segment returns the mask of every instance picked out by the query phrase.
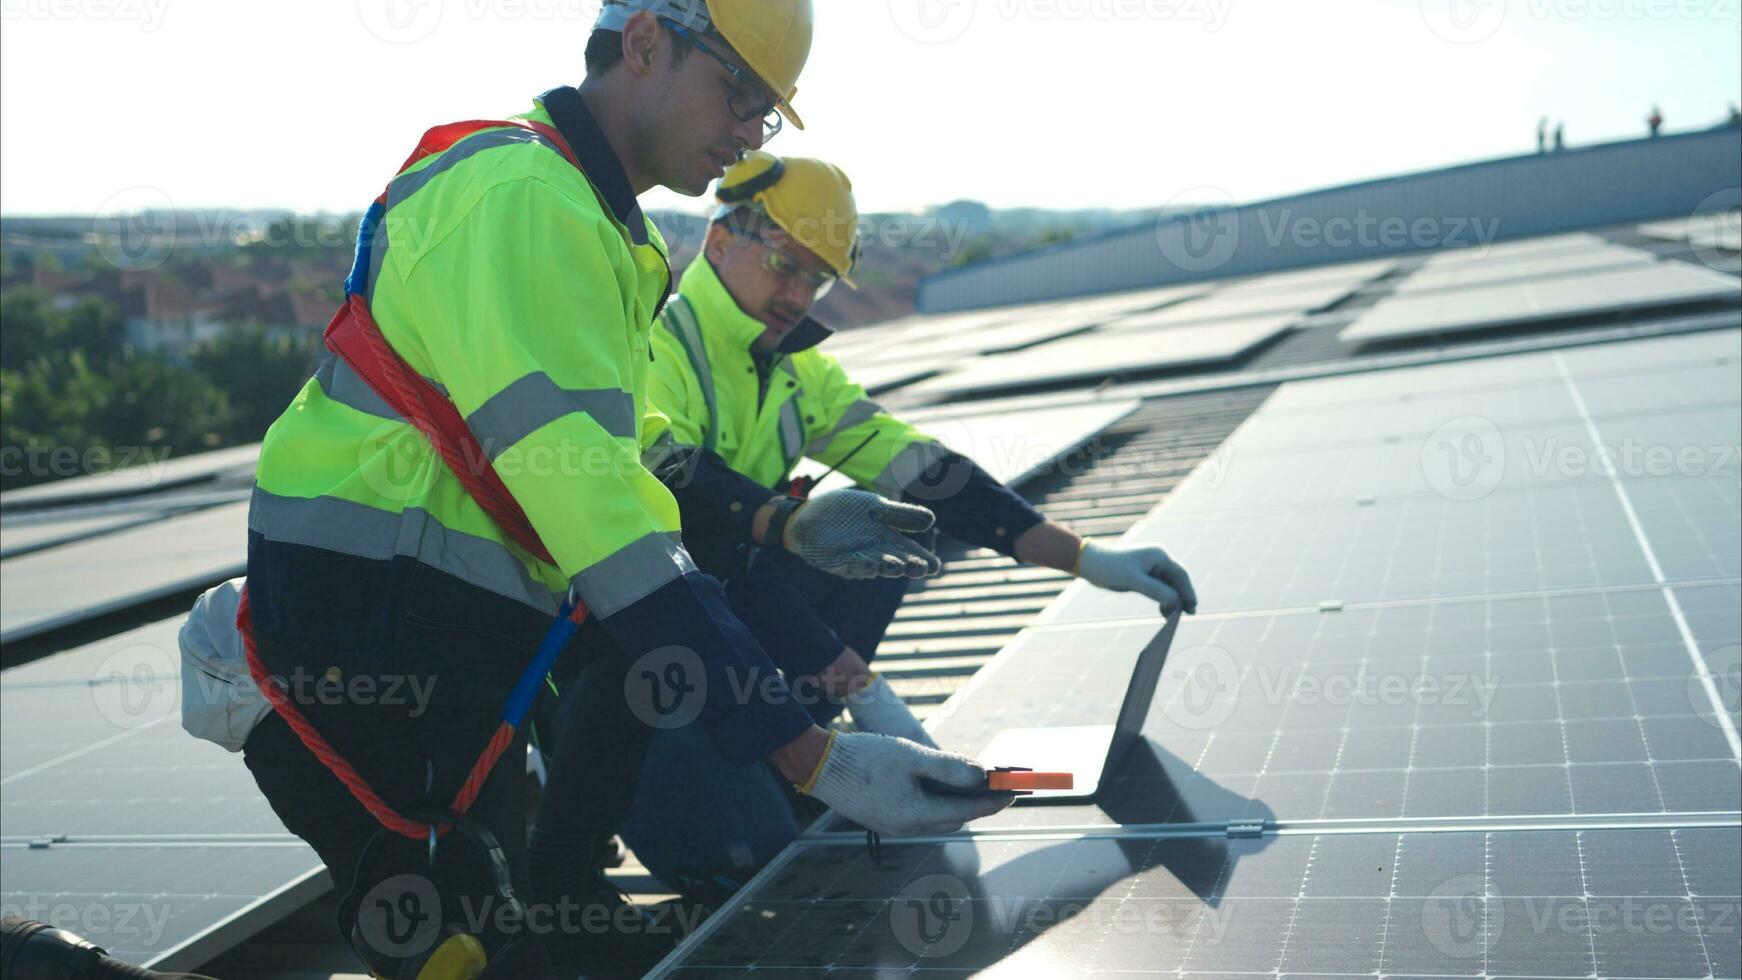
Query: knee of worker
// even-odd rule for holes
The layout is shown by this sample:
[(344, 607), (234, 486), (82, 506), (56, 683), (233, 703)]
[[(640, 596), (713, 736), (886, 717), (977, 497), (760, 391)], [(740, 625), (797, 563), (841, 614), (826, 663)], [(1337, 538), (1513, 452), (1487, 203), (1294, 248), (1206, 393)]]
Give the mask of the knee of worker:
[(622, 835), (641, 861), (654, 875), (673, 888), (681, 877), (704, 879), (718, 875), (745, 877), (767, 863), (798, 835), (799, 829), (791, 806), (774, 773), (762, 762), (740, 767), (723, 758), (698, 724), (655, 734), (644, 764), (631, 814)]
[(380, 825), (324, 765), (304, 747), (290, 728), (277, 714), (268, 714), (255, 726), (243, 748), (244, 762), (278, 819), (290, 831), (314, 849), (328, 869), (341, 893), (349, 888), (359, 852)]
[(633, 660), (596, 621), (589, 619), (571, 642), (562, 659), (570, 662), (559, 672), (553, 670), (552, 679), (558, 686), (558, 693), (547, 715), (551, 731), (540, 731), (541, 739), (558, 754), (571, 729), (581, 731), (583, 738), (597, 737), (600, 732), (619, 731), (637, 724), (625, 695), (625, 682)]
[(868, 663), (875, 658), (878, 648), (908, 590), (909, 580), (902, 578), (878, 578), (845, 582), (837, 598), (828, 609), (829, 624), (839, 637)]

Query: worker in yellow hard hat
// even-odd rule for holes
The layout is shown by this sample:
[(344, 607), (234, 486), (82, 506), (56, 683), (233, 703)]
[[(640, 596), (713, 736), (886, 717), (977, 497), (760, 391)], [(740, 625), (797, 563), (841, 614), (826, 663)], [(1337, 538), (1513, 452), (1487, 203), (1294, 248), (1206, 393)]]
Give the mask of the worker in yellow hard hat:
[[(732, 608), (785, 674), (790, 694), (821, 725), (847, 711), (858, 730), (935, 747), (924, 726), (870, 664), (911, 579), (937, 572), (938, 560), (923, 543), (930, 520), (909, 521), (916, 504), (935, 512), (938, 528), (955, 538), (1036, 564), (1071, 572), (1102, 588), (1145, 594), (1167, 615), (1197, 607), (1189, 576), (1160, 548), (1091, 542), (1048, 520), (977, 465), (879, 407), (833, 358), (817, 349), (831, 331), (809, 316), (814, 302), (841, 281), (851, 286), (859, 239), (859, 216), (849, 178), (832, 163), (751, 151), (722, 178), (701, 254), (687, 269), (654, 334), (649, 418), (642, 431), (645, 462), (671, 489), (683, 513), (684, 543), (701, 568), (723, 579)], [(690, 725), (656, 733), (623, 835), (638, 857), (663, 883), (703, 902), (717, 902), (796, 837), (807, 791), (821, 798), (829, 774), (794, 793), (767, 767), (739, 767)], [(859, 486), (811, 496), (790, 482), (795, 465), (806, 457), (839, 470)], [(917, 538), (910, 550), (858, 548), (863, 534), (815, 534), (813, 526), (862, 529), (880, 522)]]
[[(626, 814), (650, 734), (624, 693), (632, 663), (682, 649), (675, 688), (713, 693), (687, 705), (714, 751), (741, 764), (764, 762), (855, 819), (893, 833), (956, 827), (989, 809), (922, 798), (917, 775), (968, 786), (985, 775), (972, 761), (896, 739), (865, 737), (838, 744), (790, 697), (772, 662), (680, 544), (680, 511), (668, 488), (640, 462), (651, 331), (671, 287), (665, 246), (636, 197), (657, 185), (694, 195), (797, 116), (791, 104), (811, 44), (811, 0), (608, 0), (586, 48), (586, 80), (547, 91), (521, 116), (434, 127), (368, 210), (327, 358), (265, 437), (249, 519), (248, 578), (204, 599), (189, 621), (190, 648), (233, 650), (240, 623), (249, 677), (282, 693), (269, 712), (214, 710), (220, 740), (238, 737), (223, 719), (245, 718), (244, 760), (279, 818), (320, 855), (338, 886), (340, 930), (376, 976), (425, 980), (642, 972), (673, 942), (596, 875), (590, 841), (544, 819), (565, 796), (608, 785), (592, 804)], [(522, 715), (541, 678), (535, 647), (577, 659), (593, 701), (569, 701), (556, 720), (571, 738), (549, 767), (546, 804), (527, 842)], [(799, 519), (789, 529), (795, 540), (826, 540), (832, 528)], [(753, 678), (757, 697), (730, 696)], [(845, 774), (875, 771), (869, 787)]]

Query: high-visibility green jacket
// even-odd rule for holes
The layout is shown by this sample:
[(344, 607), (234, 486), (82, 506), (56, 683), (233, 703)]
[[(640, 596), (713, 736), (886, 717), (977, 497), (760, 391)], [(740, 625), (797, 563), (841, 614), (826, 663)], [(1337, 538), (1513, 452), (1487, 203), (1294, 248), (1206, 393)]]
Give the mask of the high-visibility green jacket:
[[(803, 456), (837, 467), (862, 486), (932, 508), (942, 530), (962, 540), (1012, 554), (1015, 539), (1045, 518), (969, 460), (880, 408), (846, 373), (837, 359), (815, 349), (831, 332), (809, 318), (787, 335), (778, 354), (760, 364), (750, 345), (765, 331), (761, 322), (742, 312), (705, 257), (692, 262), (654, 332), (650, 401), (656, 412), (644, 424), (645, 459), (674, 489), (683, 512), (685, 544), (704, 568), (726, 577), (741, 569), (755, 512), (783, 484)], [(758, 632), (758, 639), (777, 664), (790, 672), (814, 673), (840, 653), (840, 640), (816, 612), (776, 598), (783, 605), (780, 630)]]
[[(670, 288), (664, 242), (639, 207), (621, 165), (574, 89), (554, 90), (521, 118), (556, 126), (581, 160), (578, 170), (544, 137), (517, 127), (487, 129), (419, 162), (392, 180), (367, 272), (367, 297), (380, 330), (405, 361), (448, 394), (555, 561), (547, 564), (527, 552), (487, 516), (422, 435), (377, 397), (343, 361), (329, 355), (264, 439), (251, 515), (251, 593), (266, 595), (255, 611), (256, 628), (293, 634), (325, 630), (307, 582), (254, 583), (257, 545), (291, 547), (379, 563), (413, 562), (422, 575), (455, 580), (479, 593), (478, 608), (521, 610), (530, 622), (543, 624), (571, 586), (631, 653), (675, 643), (699, 652), (709, 673), (720, 667), (757, 671), (771, 667), (716, 597), (681, 545), (679, 509), (669, 490), (640, 463), (641, 421), (647, 409), (650, 332)], [(751, 731), (729, 755), (756, 758), (793, 737), (809, 722), (800, 708), (756, 703), (733, 726)], [(555, 120), (546, 103), (560, 94), (563, 108)], [(261, 560), (262, 578), (286, 566)], [(462, 626), (471, 611), (453, 611)]]
[(930, 507), (938, 514), (939, 528), (963, 540), (1010, 553), (1015, 539), (1043, 518), (1017, 495), (919, 429), (884, 411), (847, 373), (837, 359), (816, 349), (832, 332), (808, 317), (786, 337), (779, 352), (759, 365), (751, 346), (765, 326), (739, 308), (709, 262), (700, 258), (689, 266), (653, 334), (654, 361), (648, 397), (655, 412), (643, 426), (644, 459), (675, 488), (684, 513), (684, 540), (703, 567), (722, 575), (731, 571), (722, 557), (721, 542), (747, 542), (752, 515), (772, 492), (782, 491), (795, 465), (805, 456), (836, 468), (863, 487)]
[(835, 467), (857, 483), (898, 497), (914, 473), (942, 453), (941, 446), (920, 430), (887, 413), (849, 377), (837, 359), (815, 348), (830, 331), (808, 319), (792, 332), (773, 361), (765, 392), (751, 347), (765, 326), (739, 308), (709, 262), (700, 258), (689, 266), (653, 337), (654, 360), (649, 399), (659, 415), (649, 420), (642, 437), (657, 460), (663, 449), (700, 447), (717, 453), (731, 469), (768, 489), (780, 487), (805, 456)]

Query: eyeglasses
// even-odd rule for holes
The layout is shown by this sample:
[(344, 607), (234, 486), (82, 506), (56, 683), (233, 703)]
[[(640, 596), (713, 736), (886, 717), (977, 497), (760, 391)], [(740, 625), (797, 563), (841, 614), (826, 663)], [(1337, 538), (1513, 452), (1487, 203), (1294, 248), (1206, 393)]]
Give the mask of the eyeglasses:
[(735, 83), (727, 98), (728, 107), (738, 120), (746, 122), (760, 118), (763, 126), (764, 145), (782, 130), (783, 120), (771, 97), (767, 96), (765, 86), (746, 70), (734, 64), (723, 55), (705, 43), (692, 31), (674, 22), (662, 21), (675, 35), (688, 41), (722, 65), (733, 79)]
[(764, 255), (761, 263), (764, 269), (782, 283), (784, 289), (796, 284), (803, 287), (814, 303), (819, 300), (831, 290), (838, 280), (838, 276), (832, 272), (813, 271), (794, 258), (755, 233), (738, 233), (738, 237), (754, 242), (764, 248)]

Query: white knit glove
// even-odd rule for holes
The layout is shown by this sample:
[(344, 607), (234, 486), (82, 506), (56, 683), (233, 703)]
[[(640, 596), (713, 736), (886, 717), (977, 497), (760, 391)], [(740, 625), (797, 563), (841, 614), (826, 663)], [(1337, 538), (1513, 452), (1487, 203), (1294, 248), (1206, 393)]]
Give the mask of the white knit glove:
[(854, 723), (863, 731), (905, 739), (936, 750), (937, 744), (901, 697), (895, 692), (881, 675), (872, 673), (873, 682), (846, 697), (847, 709)]
[(972, 797), (927, 793), (919, 783), (920, 776), (965, 789), (984, 785), (986, 772), (969, 758), (927, 748), (907, 740), (871, 733), (834, 732), (816, 773), (798, 791), (818, 799), (865, 828), (889, 836), (925, 836), (952, 833), (971, 820), (991, 815), (1010, 805), (1014, 798), (1008, 795)]
[(1182, 609), (1187, 613), (1196, 613), (1197, 597), (1188, 574), (1158, 546), (1105, 545), (1086, 539), (1077, 563), (1076, 573), (1084, 580), (1101, 588), (1117, 592), (1137, 592), (1157, 602), (1164, 616), (1170, 619)]
[(825, 493), (804, 502), (785, 525), (781, 543), (788, 551), (821, 570), (844, 578), (901, 577), (920, 579), (938, 574), (942, 566), (940, 558), (905, 535), (929, 530), (936, 518), (927, 508), (888, 500), (877, 494), (855, 489), (842, 489)]

